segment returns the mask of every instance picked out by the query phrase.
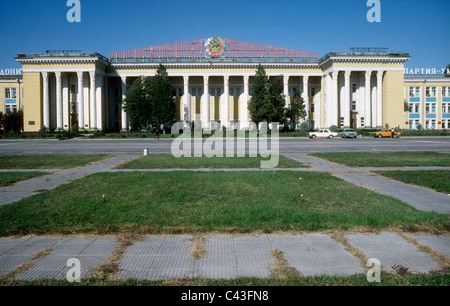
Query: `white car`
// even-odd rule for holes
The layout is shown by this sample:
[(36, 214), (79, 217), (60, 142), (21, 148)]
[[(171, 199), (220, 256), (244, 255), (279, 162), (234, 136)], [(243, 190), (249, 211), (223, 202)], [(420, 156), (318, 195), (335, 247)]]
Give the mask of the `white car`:
[(309, 138), (313, 139), (320, 138), (329, 138), (331, 139), (338, 136), (339, 134), (331, 131), (327, 129), (321, 129), (318, 131), (310, 132), (309, 134)]

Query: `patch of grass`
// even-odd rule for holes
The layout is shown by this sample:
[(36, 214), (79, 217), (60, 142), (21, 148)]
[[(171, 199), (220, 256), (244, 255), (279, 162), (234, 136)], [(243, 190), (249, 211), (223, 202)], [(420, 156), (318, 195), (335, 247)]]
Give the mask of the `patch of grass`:
[(281, 287), (294, 286), (448, 286), (450, 282), (450, 273), (446, 272), (435, 272), (428, 274), (406, 274), (402, 275), (391, 273), (381, 272), (381, 283), (368, 283), (366, 275), (344, 276), (302, 276), (294, 275), (288, 278), (252, 278), (220, 279), (220, 280), (196, 278), (192, 279), (178, 279), (157, 281), (139, 280), (109, 280), (93, 278), (82, 279), (80, 283), (70, 283), (64, 280), (45, 280), (23, 281), (9, 279), (0, 279), (0, 286), (152, 286), (156, 287), (167, 286), (231, 286), (229, 287), (240, 286), (250, 287), (254, 286), (263, 287), (283, 286)]
[(88, 233), (99, 234), (127, 233), (156, 234), (200, 233), (213, 232), (239, 233), (291, 231), (347, 230), (357, 228), (379, 229), (396, 228), (420, 229), (429, 228), (438, 231), (447, 231), (449, 224), (448, 215), (431, 212), (421, 212), (396, 199), (372, 192), (324, 173), (277, 171), (256, 172), (244, 171), (229, 173), (220, 172), (120, 173), (98, 173), (20, 201), (13, 204), (0, 207), (0, 236), (35, 234), (39, 235)]
[(0, 175), (0, 187), (3, 187), (8, 186), (20, 181), (25, 180), (43, 175), (47, 174), (46, 173), (40, 172), (1, 172)]
[(100, 161), (109, 157), (109, 155), (101, 154), (95, 155), (25, 155), (0, 155), (0, 169), (67, 169), (86, 165), (90, 163)]
[(380, 174), (405, 183), (417, 185), (433, 189), (439, 192), (450, 194), (450, 170), (435, 170), (431, 171), (386, 171), (378, 172)]
[(362, 167), (395, 167), (418, 166), (450, 166), (450, 154), (433, 152), (383, 152), (377, 153), (355, 152), (347, 153), (343, 152), (341, 153), (320, 153), (310, 154), (313, 156), (349, 166)]
[[(140, 158), (121, 165), (117, 168), (126, 169), (203, 169), (207, 168), (212, 169), (261, 168), (261, 162), (270, 160), (270, 158), (263, 158), (259, 156), (255, 158), (251, 157), (235, 157), (231, 158), (223, 157), (215, 157), (209, 158), (205, 156), (201, 157), (183, 157), (177, 158), (170, 154), (151, 154), (151, 155)], [(277, 168), (304, 168), (306, 165), (281, 155), (280, 154)], [(275, 155), (272, 160), (276, 160)]]

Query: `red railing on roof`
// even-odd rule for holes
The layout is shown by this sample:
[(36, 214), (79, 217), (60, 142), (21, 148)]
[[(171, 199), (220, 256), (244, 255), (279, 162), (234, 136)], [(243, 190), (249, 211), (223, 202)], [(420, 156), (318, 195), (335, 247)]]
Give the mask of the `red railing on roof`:
[[(114, 52), (109, 54), (110, 59), (188, 59), (202, 59), (206, 57), (204, 50), (204, 45), (205, 39), (198, 39), (193, 40), (166, 44), (129, 50)], [(221, 57), (231, 59), (250, 58), (281, 59), (318, 59), (318, 53), (315, 53), (301, 50), (279, 47), (265, 44), (255, 43), (230, 39), (223, 39), (226, 43), (226, 51)]]

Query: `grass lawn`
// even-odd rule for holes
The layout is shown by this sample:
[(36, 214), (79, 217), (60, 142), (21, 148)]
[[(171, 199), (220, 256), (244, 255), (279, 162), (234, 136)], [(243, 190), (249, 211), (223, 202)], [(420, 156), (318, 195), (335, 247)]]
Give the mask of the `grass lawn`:
[(15, 183), (19, 181), (25, 180), (45, 174), (46, 173), (40, 172), (3, 172), (1, 173), (0, 174), (0, 187), (3, 187), (8, 186)]
[[(188, 158), (186, 157), (176, 158), (169, 154), (151, 154), (151, 155), (140, 158), (119, 166), (118, 168), (125, 169), (200, 169), (209, 168), (213, 169), (240, 168), (261, 168), (261, 161), (265, 160), (267, 161), (271, 159), (258, 157), (254, 158), (248, 157), (221, 158), (217, 157), (209, 158), (205, 156), (201, 157), (194, 157)], [(279, 162), (277, 168), (300, 168), (307, 167), (306, 165), (281, 155), (279, 157)]]
[(0, 236), (35, 234), (79, 234), (83, 233), (104, 234), (126, 232), (149, 234), (162, 234), (216, 232), (239, 233), (285, 231), (314, 231), (329, 230), (407, 228), (412, 230), (429, 228), (448, 232), (449, 220), (448, 215), (431, 212), (421, 212), (395, 199), (369, 191), (324, 173), (300, 173), (285, 171), (254, 172), (245, 171), (232, 173), (214, 172), (207, 173), (195, 172), (147, 173), (136, 172), (128, 173), (99, 173), (12, 204), (0, 207)]
[[(65, 280), (41, 280), (31, 281), (9, 280), (0, 280), (0, 286), (44, 286), (48, 287), (63, 286), (130, 286), (145, 286), (149, 287), (172, 286), (206, 286), (210, 287), (219, 286), (261, 286), (259, 287), (281, 286), (285, 287), (290, 286), (392, 286), (449, 286), (449, 273), (443, 273), (435, 272), (427, 274), (411, 274), (401, 275), (388, 273), (381, 271), (381, 283), (368, 283), (366, 275), (344, 276), (294, 276), (281, 279), (279, 278), (247, 278), (225, 279), (203, 279), (199, 278), (178, 280), (163, 280), (159, 281), (139, 280), (109, 280), (90, 278), (82, 279), (80, 283), (70, 283)], [(289, 288), (288, 294), (292, 294)], [(272, 290), (269, 288), (262, 290)]]
[(436, 170), (434, 171), (388, 171), (378, 172), (380, 174), (408, 184), (412, 184), (422, 186), (433, 189), (439, 192), (450, 194), (450, 170)]
[(325, 159), (334, 162), (350, 166), (361, 167), (395, 167), (418, 166), (450, 166), (450, 154), (431, 152), (406, 152), (384, 153), (386, 152), (375, 153), (357, 152), (347, 153), (341, 152), (343, 153), (322, 153), (310, 154), (313, 156)]
[(105, 159), (109, 155), (100, 154), (96, 155), (34, 155), (30, 156), (14, 155), (0, 155), (0, 169), (66, 169), (86, 165), (93, 162), (99, 161)]

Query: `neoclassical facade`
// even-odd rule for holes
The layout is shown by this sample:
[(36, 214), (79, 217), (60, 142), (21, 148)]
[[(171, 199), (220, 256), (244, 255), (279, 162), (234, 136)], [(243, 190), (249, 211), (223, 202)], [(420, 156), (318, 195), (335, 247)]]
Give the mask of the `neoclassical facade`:
[(177, 107), (176, 120), (189, 124), (197, 120), (206, 129), (217, 125), (239, 129), (248, 128), (251, 122), (248, 110), (248, 102), (251, 97), (254, 76), (260, 63), (269, 77), (282, 75), (284, 79), (284, 92), (288, 106), (295, 90), (300, 90), (307, 105), (307, 119), (314, 128), (324, 128), (332, 126), (358, 128), (362, 127), (405, 126), (405, 89), (404, 64), (409, 58), (409, 53), (395, 53), (380, 49), (353, 49), (348, 52), (331, 52), (320, 59), (316, 53), (215, 37), (111, 53), (108, 58), (96, 53), (86, 53), (78, 51), (49, 51), (37, 54), (18, 54), (16, 60), (22, 64), (25, 105), (25, 132), (36, 132), (43, 126), (52, 129), (68, 130), (75, 124), (87, 130), (126, 130), (130, 128), (127, 117), (121, 106), (127, 90), (137, 78), (144, 76), (154, 76), (160, 63), (164, 65), (172, 82)]

